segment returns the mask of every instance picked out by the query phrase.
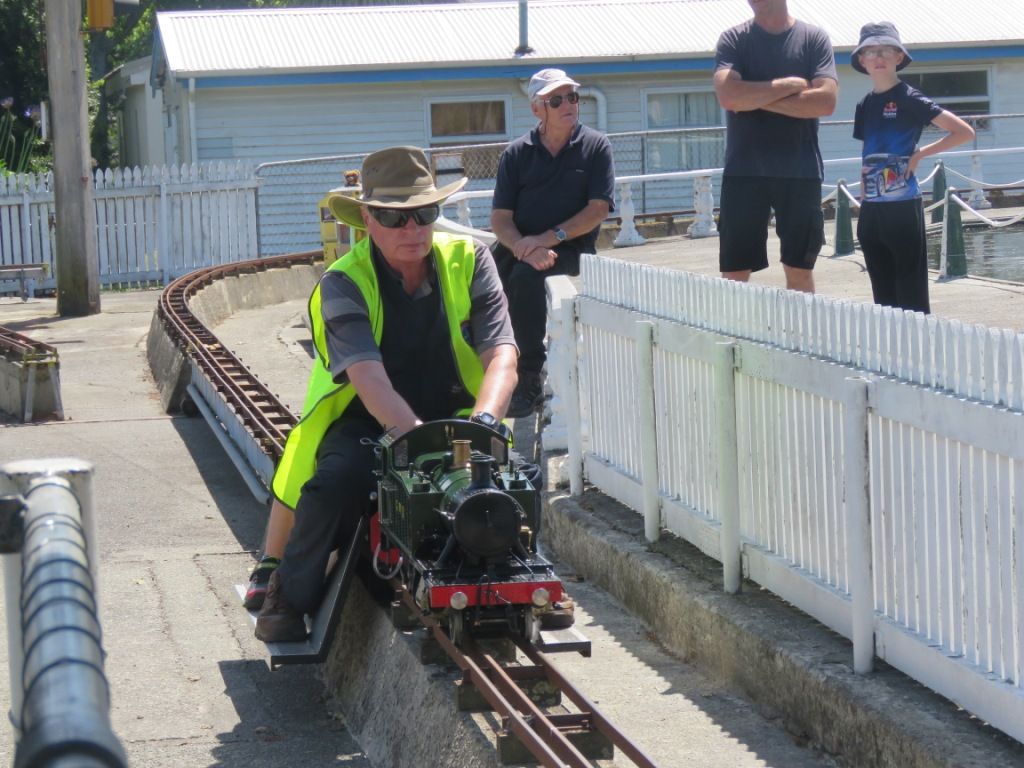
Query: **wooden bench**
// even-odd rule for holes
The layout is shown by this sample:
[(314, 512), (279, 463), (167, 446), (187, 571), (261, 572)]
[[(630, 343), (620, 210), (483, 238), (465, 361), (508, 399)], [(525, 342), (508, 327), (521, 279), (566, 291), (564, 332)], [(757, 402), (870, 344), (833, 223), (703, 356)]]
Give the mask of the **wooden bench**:
[(49, 266), (45, 263), (26, 263), (19, 264), (0, 265), (0, 282), (9, 281), (18, 281), (20, 288), (19, 292), (24, 302), (34, 297), (35, 284), (37, 280), (45, 278), (49, 273)]

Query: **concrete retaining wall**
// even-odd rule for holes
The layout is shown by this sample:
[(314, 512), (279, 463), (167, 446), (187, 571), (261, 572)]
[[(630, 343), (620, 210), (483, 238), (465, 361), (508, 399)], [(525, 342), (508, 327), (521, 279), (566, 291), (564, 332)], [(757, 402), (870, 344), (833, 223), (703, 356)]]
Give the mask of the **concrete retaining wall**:
[(54, 392), (54, 375), (57, 377), (56, 386), (59, 392), (59, 364), (51, 368), (47, 366), (27, 366), (18, 361), (13, 361), (0, 357), (0, 412), (8, 415), (18, 422), (22, 421), (28, 392), (29, 377), (34, 375), (35, 381), (32, 399), (32, 420), (37, 421), (53, 418), (57, 412), (57, 404)]
[[(208, 327), (214, 327), (235, 312), (308, 297), (322, 271), (319, 265), (300, 264), (291, 267), (261, 270), (216, 280), (198, 292), (190, 301), (191, 311)], [(157, 313), (154, 314), (147, 340), (147, 357), (160, 393), (161, 405), (168, 414), (180, 411), (191, 375), (191, 366), (186, 355), (171, 337)], [(254, 329), (255, 334), (263, 329)]]
[(420, 647), (424, 631), (400, 632), (394, 629), (386, 611), (379, 608), (360, 582), (355, 581), (351, 587), (331, 651), (324, 668), (325, 681), (350, 730), (374, 766), (450, 768), (495, 768), (500, 765), (489, 724), (456, 709), (455, 684), (462, 676), (456, 669), (424, 664), (420, 659)]

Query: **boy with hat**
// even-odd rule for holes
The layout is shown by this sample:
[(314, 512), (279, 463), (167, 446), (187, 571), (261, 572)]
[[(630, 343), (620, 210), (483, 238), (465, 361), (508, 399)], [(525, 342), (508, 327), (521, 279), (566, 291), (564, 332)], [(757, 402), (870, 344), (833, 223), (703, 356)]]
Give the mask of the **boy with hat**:
[[(853, 68), (872, 77), (873, 88), (856, 107), (853, 136), (863, 142), (862, 192), (857, 231), (872, 286), (874, 300), (878, 304), (926, 313), (930, 311), (927, 280), (927, 248), (922, 198), (915, 172), (922, 158), (953, 148), (973, 138), (975, 132), (969, 125), (900, 79), (897, 73), (912, 62), (892, 22), (867, 23), (861, 30), (860, 41), (850, 58)], [(919, 150), (917, 144), (925, 126), (933, 124), (949, 133)]]
[(516, 347), (502, 287), (490, 251), (477, 240), (433, 231), (443, 201), (466, 184), (465, 178), (438, 189), (422, 149), (395, 146), (367, 155), (361, 170), (363, 188), (359, 196), (332, 195), (327, 202), (337, 219), (366, 231), (367, 235), (325, 271), (308, 301), (315, 357), (301, 420), (290, 433), (272, 483), (275, 500), (268, 529), (268, 555), (271, 542), (287, 541), (279, 566), (269, 569), (268, 586), (257, 622), (256, 637), (266, 642), (298, 641), (306, 636), (303, 613), (313, 613), (320, 601), (330, 551), (351, 541), (361, 516), (370, 513), (370, 493), (375, 489), (373, 440), (386, 431), (400, 434), (426, 421), (460, 415), (494, 426), (504, 415), (516, 381)]

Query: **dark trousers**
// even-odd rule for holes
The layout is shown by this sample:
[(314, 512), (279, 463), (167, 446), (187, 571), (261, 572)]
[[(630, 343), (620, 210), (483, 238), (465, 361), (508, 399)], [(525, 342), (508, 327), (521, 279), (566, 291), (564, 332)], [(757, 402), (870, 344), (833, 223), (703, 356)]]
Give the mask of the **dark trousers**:
[(907, 310), (929, 313), (927, 242), (922, 200), (918, 198), (904, 201), (866, 203), (862, 205), (858, 221), (857, 234), (864, 256), (871, 283), (875, 303)]
[(295, 523), (278, 570), (286, 598), (294, 607), (307, 613), (315, 611), (322, 597), (325, 571), (331, 551), (348, 545), (354, 535), (361, 516), (371, 512), (370, 494), (377, 489), (374, 477), (375, 461), (373, 446), (361, 444), (364, 438), (378, 439), (382, 431), (375, 421), (341, 418), (329, 428), (319, 447), (315, 475), (303, 486), (295, 512)]
[(546, 293), (544, 281), (547, 277), (558, 275), (575, 275), (579, 273), (579, 255), (574, 253), (561, 254), (552, 267), (540, 272), (528, 264), (516, 260), (509, 249), (497, 246), (494, 250), (496, 264), (508, 301), (510, 318), (519, 352), (518, 371), (521, 380), (527, 375), (539, 376), (546, 360), (544, 341), (546, 330)]

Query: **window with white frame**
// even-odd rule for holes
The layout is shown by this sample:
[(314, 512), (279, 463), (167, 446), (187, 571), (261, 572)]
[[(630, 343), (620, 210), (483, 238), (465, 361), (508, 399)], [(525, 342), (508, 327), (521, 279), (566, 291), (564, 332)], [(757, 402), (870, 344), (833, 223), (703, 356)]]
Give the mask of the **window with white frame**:
[[(719, 167), (724, 163), (724, 130), (682, 132), (648, 134), (646, 145), (647, 172), (654, 172)], [(648, 92), (646, 98), (646, 128), (650, 131), (665, 131), (673, 129), (712, 128), (722, 126), (722, 113), (714, 92), (709, 90)]]
[[(958, 115), (982, 115), (991, 113), (991, 100), (989, 92), (989, 74), (987, 69), (923, 72), (900, 72), (900, 78), (929, 97), (945, 109)], [(982, 128), (987, 127), (986, 120), (976, 126)]]
[(506, 101), (502, 100), (480, 100), (478, 101), (437, 101), (429, 103), (429, 116), (430, 140), (432, 144), (453, 143), (476, 143), (488, 141), (499, 141), (508, 138)]

